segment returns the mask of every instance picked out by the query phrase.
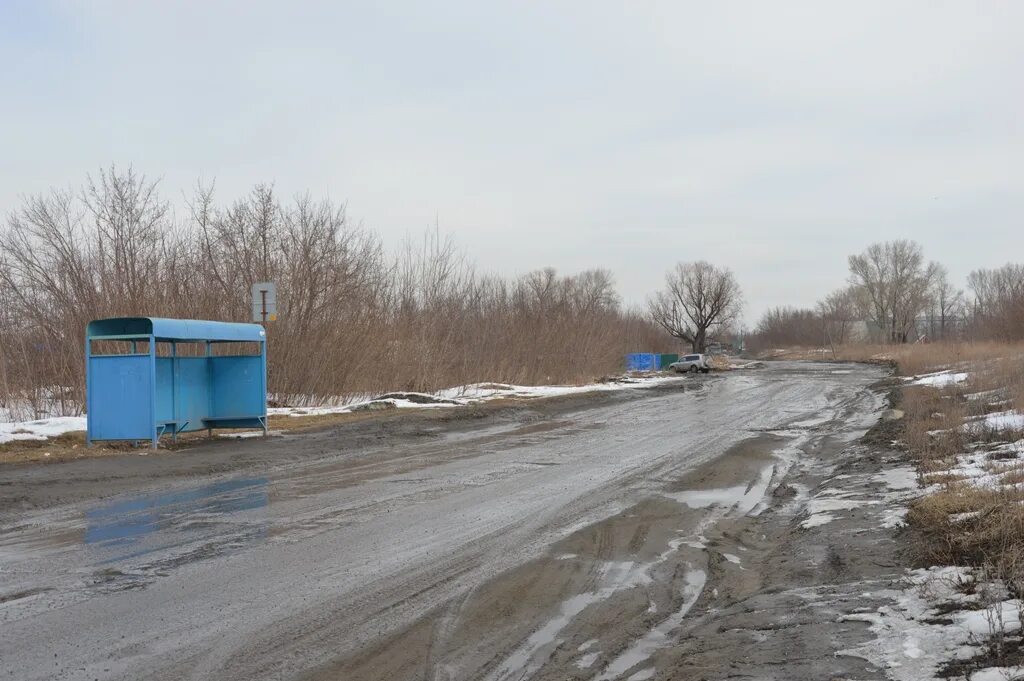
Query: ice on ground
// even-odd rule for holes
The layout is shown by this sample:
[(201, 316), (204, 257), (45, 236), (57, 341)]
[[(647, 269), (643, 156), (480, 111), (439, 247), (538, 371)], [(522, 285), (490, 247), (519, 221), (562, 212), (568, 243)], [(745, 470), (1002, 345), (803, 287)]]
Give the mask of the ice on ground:
[(44, 440), (74, 431), (84, 431), (86, 427), (86, 418), (82, 416), (71, 416), (69, 417), (54, 417), (36, 420), (6, 423), (0, 423), (0, 444), (17, 440)]
[(948, 370), (942, 371), (911, 378), (909, 385), (939, 387), (943, 387), (960, 383), (965, 381), (969, 378), (969, 374), (965, 372), (960, 372), (954, 373)]

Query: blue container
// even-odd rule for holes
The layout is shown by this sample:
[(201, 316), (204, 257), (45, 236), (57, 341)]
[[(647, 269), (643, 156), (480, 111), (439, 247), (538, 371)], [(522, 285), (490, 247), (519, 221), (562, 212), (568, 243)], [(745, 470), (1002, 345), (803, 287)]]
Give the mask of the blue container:
[[(89, 322), (86, 332), (86, 387), (87, 443), (97, 440), (150, 440), (155, 449), (161, 435), (216, 428), (262, 428), (265, 435), (267, 430), (266, 335), (261, 325), (208, 321), (153, 318), (114, 318)], [(216, 343), (257, 343), (258, 354), (213, 355), (212, 348)], [(131, 350), (125, 354), (93, 354), (93, 341), (127, 341)], [(182, 343), (201, 343), (201, 356), (177, 356), (177, 346)], [(169, 357), (157, 357), (157, 343), (170, 343), (171, 352)], [(135, 351), (140, 341), (148, 344), (146, 352)]]
[(653, 353), (632, 353), (626, 355), (626, 370), (640, 372), (657, 370), (658, 366), (658, 356)]

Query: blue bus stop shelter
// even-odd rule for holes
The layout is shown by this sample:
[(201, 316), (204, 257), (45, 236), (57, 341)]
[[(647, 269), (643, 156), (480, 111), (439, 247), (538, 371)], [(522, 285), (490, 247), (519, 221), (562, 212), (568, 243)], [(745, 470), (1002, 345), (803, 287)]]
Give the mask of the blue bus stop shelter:
[[(94, 320), (88, 324), (86, 332), (86, 385), (87, 443), (106, 440), (149, 440), (156, 449), (161, 435), (216, 428), (261, 428), (267, 433), (266, 337), (263, 326), (255, 324), (139, 317)], [(244, 342), (243, 348), (258, 349), (248, 354), (235, 350)], [(216, 351), (216, 346), (227, 343), (228, 354)], [(99, 352), (100, 348), (122, 350), (119, 354)], [(193, 344), (189, 352), (179, 353), (185, 343)], [(120, 341), (116, 343), (96, 343), (101, 341)]]

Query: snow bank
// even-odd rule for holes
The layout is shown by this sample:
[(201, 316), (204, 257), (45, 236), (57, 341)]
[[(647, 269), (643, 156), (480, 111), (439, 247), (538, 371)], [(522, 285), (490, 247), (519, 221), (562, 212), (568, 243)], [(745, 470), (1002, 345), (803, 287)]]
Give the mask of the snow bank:
[(86, 419), (83, 415), (75, 417), (54, 417), (30, 421), (0, 423), (0, 444), (17, 440), (43, 440), (73, 431), (84, 431), (86, 427)]

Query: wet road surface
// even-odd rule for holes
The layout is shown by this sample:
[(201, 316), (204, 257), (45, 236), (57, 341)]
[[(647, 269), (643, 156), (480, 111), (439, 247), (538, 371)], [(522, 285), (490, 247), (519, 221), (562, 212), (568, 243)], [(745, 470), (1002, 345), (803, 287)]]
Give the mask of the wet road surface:
[[(161, 479), (147, 482), (145, 458), (123, 459), (138, 475), (137, 490), (120, 488), (109, 498), (74, 492), (75, 484), (98, 491), (117, 460), (0, 471), (6, 490), (26, 488), (25, 497), (0, 511), (0, 679), (73, 679), (528, 678), (545, 674), (573, 621), (601, 600), (624, 597), (644, 585), (651, 626), (638, 632), (611, 663), (592, 667), (573, 662), (580, 678), (620, 679), (669, 639), (705, 587), (707, 528), (724, 519), (754, 514), (771, 502), (770, 492), (809, 441), (825, 436), (842, 442), (862, 434), (881, 404), (867, 386), (882, 375), (881, 370), (847, 365), (781, 365), (700, 378), (545, 412), (543, 407), (488, 416), (468, 425), (426, 420), (415, 433), (384, 430), (363, 442), (344, 442), (329, 432), (236, 446), (264, 448), (269, 457), (259, 463), (222, 461), (217, 472), (198, 472), (187, 462), (178, 476), (171, 455), (160, 457)], [(564, 546), (639, 504), (656, 517), (672, 517), (672, 534), (644, 541), (630, 561), (580, 558)], [(502, 610), (499, 585), (525, 570), (557, 569), (566, 593), (529, 593), (529, 611)], [(48, 484), (70, 490), (70, 502), (36, 502)], [(686, 477), (699, 469), (723, 476), (710, 488)], [(757, 456), (736, 446), (754, 441), (771, 445)], [(404, 662), (387, 643), (394, 641), (410, 652)], [(62, 470), (72, 471), (79, 483), (61, 480)], [(661, 581), (676, 584), (661, 595), (655, 593)]]

